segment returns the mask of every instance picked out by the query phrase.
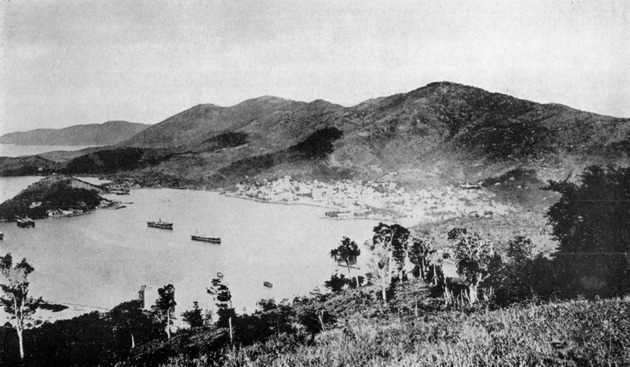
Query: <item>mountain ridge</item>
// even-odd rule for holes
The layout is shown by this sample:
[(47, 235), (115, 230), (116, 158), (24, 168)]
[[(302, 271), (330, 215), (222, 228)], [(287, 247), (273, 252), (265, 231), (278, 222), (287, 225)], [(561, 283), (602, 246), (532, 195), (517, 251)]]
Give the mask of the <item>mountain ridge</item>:
[(0, 143), (5, 144), (28, 145), (62, 145), (71, 146), (94, 145), (111, 145), (127, 139), (150, 126), (151, 125), (118, 120), (113, 120), (98, 124), (81, 124), (59, 129), (38, 129), (21, 132), (16, 132), (5, 134), (0, 137)]
[[(590, 164), (628, 164), (630, 160), (630, 120), (591, 113), (556, 104), (543, 104), (452, 82), (435, 82), (409, 92), (371, 99), (348, 108), (319, 99), (309, 102), (296, 101), (270, 96), (252, 98), (230, 107), (200, 104), (172, 116), (111, 147), (104, 147), (100, 162), (112, 162), (117, 150), (130, 160), (124, 167), (134, 167), (124, 172), (138, 176), (168, 176), (200, 186), (224, 186), (245, 179), (252, 180), (291, 175), (308, 179), (351, 178), (372, 180), (384, 176), (415, 185), (440, 185), (483, 180), (516, 169), (533, 170), (542, 181), (568, 176)], [(112, 172), (124, 166), (95, 167), (89, 158), (66, 164), (79, 174), (82, 168), (94, 172)], [(327, 147), (323, 155), (303, 154), (303, 143), (309, 141)]]

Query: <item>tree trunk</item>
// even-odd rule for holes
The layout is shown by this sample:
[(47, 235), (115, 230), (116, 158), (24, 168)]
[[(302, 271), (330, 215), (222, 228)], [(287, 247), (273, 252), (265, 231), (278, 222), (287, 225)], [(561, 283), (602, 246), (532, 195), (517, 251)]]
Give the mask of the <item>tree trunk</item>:
[(16, 327), (16, 329), (18, 336), (19, 343), (20, 357), (23, 360), (25, 356), (24, 356), (23, 337), (22, 330), (20, 327)]
[(169, 340), (171, 336), (170, 329), (170, 311), (167, 311), (167, 322), (166, 329), (167, 337)]
[(469, 301), (471, 305), (477, 302), (478, 300), (478, 285), (474, 284), (472, 284), (468, 286), (468, 295)]
[(324, 312), (322, 311), (320, 311), (317, 315), (321, 325), (322, 331), (326, 331), (325, 326), (323, 318)]
[(233, 332), (232, 321), (232, 317), (229, 317), (228, 321), (229, 325), (230, 341), (231, 344), (233, 344)]
[(417, 297), (414, 297), (415, 304), (414, 307), (414, 315), (417, 319), (418, 315), (418, 302)]

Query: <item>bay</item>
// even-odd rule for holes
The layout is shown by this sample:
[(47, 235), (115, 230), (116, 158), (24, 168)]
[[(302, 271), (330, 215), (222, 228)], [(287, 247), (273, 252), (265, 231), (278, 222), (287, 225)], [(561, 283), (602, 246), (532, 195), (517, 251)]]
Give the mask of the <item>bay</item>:
[[(224, 275), (223, 281), (231, 289), (236, 312), (253, 311), (258, 300), (265, 298), (282, 299), (304, 294), (321, 285), (337, 268), (329, 256), (330, 250), (338, 245), (344, 235), (361, 244), (370, 237), (372, 229), (377, 223), (370, 220), (335, 220), (325, 218), (326, 208), (301, 205), (287, 205), (258, 202), (225, 196), (215, 192), (166, 189), (138, 189), (125, 196), (107, 196), (113, 199), (134, 203), (120, 210), (97, 210), (86, 216), (38, 220), (35, 228), (21, 229), (13, 223), (0, 223), (0, 229), (6, 236), (0, 244), (0, 254), (11, 252), (16, 259), (26, 258), (37, 269), (31, 276), (31, 294), (55, 302), (77, 304), (108, 308), (136, 297), (141, 285), (146, 285), (147, 307), (157, 298), (157, 288), (172, 283), (176, 287), (177, 314), (191, 308), (193, 301), (199, 301), (202, 308), (211, 308), (213, 301), (205, 290), (219, 271)], [(159, 219), (175, 223), (172, 231), (149, 228), (145, 222)], [(221, 245), (192, 241), (190, 234), (202, 234), (223, 239)], [(0, 187), (18, 186), (14, 178), (0, 178)], [(38, 178), (21, 178), (24, 185)], [(273, 283), (273, 288), (263, 287), (265, 281)]]

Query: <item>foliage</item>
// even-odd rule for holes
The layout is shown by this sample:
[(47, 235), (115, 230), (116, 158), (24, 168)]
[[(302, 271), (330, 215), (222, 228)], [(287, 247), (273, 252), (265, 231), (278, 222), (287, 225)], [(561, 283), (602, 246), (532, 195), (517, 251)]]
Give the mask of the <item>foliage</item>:
[(167, 150), (148, 149), (138, 148), (116, 148), (118, 149), (103, 150), (86, 154), (68, 161), (61, 171), (66, 174), (94, 174), (113, 173), (121, 171), (133, 170), (155, 165), (170, 158), (173, 154)]
[(232, 296), (229, 288), (218, 278), (212, 279), (211, 287), (206, 289), (207, 293), (213, 296), (217, 310), (216, 311), (217, 320), (215, 324), (219, 327), (228, 327), (231, 318), (235, 317), (236, 313), (232, 306), (232, 301), (231, 303)]
[(332, 275), (330, 279), (324, 282), (324, 286), (332, 292), (334, 293), (338, 293), (349, 287), (351, 283), (350, 279), (346, 278), (344, 274), (336, 273)]
[(373, 254), (367, 266), (369, 271), (368, 276), (369, 283), (375, 285), (380, 289), (383, 302), (387, 304), (387, 292), (392, 284), (391, 272), (392, 274), (392, 263), (391, 258), (385, 250), (384, 248), (374, 247)]
[(164, 326), (168, 338), (171, 338), (170, 327), (172, 324), (172, 320), (175, 307), (177, 304), (175, 300), (175, 289), (172, 283), (158, 289), (158, 294), (159, 296), (152, 308), (160, 321)]
[[(85, 367), (111, 365), (117, 360), (122, 360), (136, 353), (139, 347), (161, 336), (163, 329), (162, 325), (155, 323), (152, 315), (141, 309), (139, 300), (125, 301), (106, 313), (93, 312), (67, 320), (60, 320), (53, 323), (45, 322), (39, 326), (26, 329), (24, 333), (25, 345), (34, 346), (26, 350), (25, 363), (30, 366), (48, 366), (63, 367), (80, 366)], [(18, 365), (19, 361), (17, 352), (18, 342), (14, 332), (9, 335), (8, 328), (0, 328), (0, 339), (7, 350), (0, 347), (0, 365)], [(132, 335), (136, 346), (132, 349)]]
[(553, 227), (553, 235), (560, 244), (556, 256), (559, 275), (567, 284), (563, 292), (569, 296), (580, 293), (588, 295), (598, 294), (604, 296), (626, 294), (630, 289), (630, 260), (625, 255), (630, 252), (630, 179), (630, 168), (599, 167), (593, 166), (583, 171), (580, 184), (565, 182), (550, 182), (547, 189), (559, 192), (562, 196), (558, 202), (549, 208), (547, 216)]
[[(12, 220), (16, 217), (27, 216), (34, 218), (42, 218), (47, 216), (47, 209), (78, 209), (82, 210), (93, 209), (98, 206), (102, 198), (96, 191), (82, 188), (75, 188), (71, 186), (68, 179), (61, 179), (49, 185), (46, 183), (36, 183), (13, 198), (0, 204), (0, 217)], [(31, 207), (32, 202), (41, 202), (41, 206)]]
[(0, 256), (0, 273), (4, 278), (0, 286), (1, 293), (0, 300), (5, 312), (9, 314), (14, 321), (14, 327), (17, 333), (19, 342), (20, 357), (23, 359), (25, 355), (24, 353), (23, 332), (25, 329), (25, 323), (40, 306), (42, 299), (34, 299), (29, 296), (29, 286), (28, 277), (35, 269), (24, 259), (20, 262), (14, 265), (12, 255), (9, 253), (3, 257)]
[(336, 329), (320, 334), (312, 345), (289, 345), (282, 349), (271, 348), (276, 343), (272, 340), (241, 349), (227, 350), (223, 366), (320, 366), (324, 365), (337, 366), (518, 366), (540, 365), (559, 366), (581, 365), (598, 366), (621, 366), (630, 363), (630, 338), (630, 318), (626, 317), (630, 311), (629, 301), (611, 300), (600, 302), (575, 301), (538, 306), (524, 305), (508, 309), (489, 312), (482, 310), (473, 312), (451, 311), (383, 320), (362, 318), (354, 319)]
[(311, 159), (318, 159), (325, 158), (326, 156), (334, 151), (333, 144), (335, 141), (340, 139), (343, 135), (342, 131), (334, 127), (327, 127), (316, 131), (309, 136), (305, 140), (290, 148), (290, 151), (296, 151), (304, 154)]
[(378, 267), (381, 269), (386, 265), (389, 270), (389, 276), (390, 282), (392, 277), (397, 277), (402, 280), (404, 266), (408, 248), (410, 245), (411, 235), (410, 231), (406, 228), (397, 224), (387, 225), (383, 223), (379, 223), (373, 230), (374, 234), (371, 243), (368, 243), (368, 248), (379, 256), (388, 256), (387, 265), (383, 261)]
[(132, 300), (120, 304), (113, 308), (106, 316), (107, 321), (110, 323), (114, 333), (116, 342), (115, 347), (119, 355), (125, 355), (138, 344), (142, 344), (155, 338), (158, 333), (156, 325), (150, 316), (142, 309), (142, 301), (138, 300)]
[(204, 319), (201, 308), (199, 306), (198, 302), (194, 301), (192, 310), (188, 310), (182, 313), (182, 319), (189, 324), (191, 328), (199, 327), (203, 325)]
[(489, 276), (492, 263), (495, 258), (495, 253), (491, 241), (476, 233), (469, 233), (465, 230), (462, 231), (450, 231), (454, 234), (448, 233), (454, 243), (455, 256), (457, 260), (457, 273), (465, 282), (469, 288), (469, 292), (468, 296), (471, 303), (477, 302), (477, 294), (479, 285)]
[[(351, 273), (351, 267), (356, 265), (358, 256), (360, 256), (361, 252), (358, 246), (355, 242), (351, 240), (347, 237), (343, 237), (340, 245), (336, 248), (330, 251), (330, 256), (339, 264), (343, 263), (347, 267), (349, 275)], [(357, 279), (356, 285), (359, 286), (359, 280)]]

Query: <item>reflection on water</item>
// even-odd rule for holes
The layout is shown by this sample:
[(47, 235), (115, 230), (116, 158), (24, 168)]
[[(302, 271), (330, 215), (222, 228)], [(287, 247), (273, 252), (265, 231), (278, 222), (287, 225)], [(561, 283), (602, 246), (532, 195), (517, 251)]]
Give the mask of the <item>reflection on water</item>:
[[(110, 308), (121, 302), (134, 298), (141, 285), (147, 284), (147, 303), (151, 304), (157, 295), (157, 288), (170, 283), (176, 286), (177, 313), (191, 308), (196, 299), (202, 307), (209, 307), (212, 302), (205, 289), (218, 271), (224, 274), (224, 281), (232, 290), (234, 307), (240, 312), (245, 307), (251, 311), (260, 298), (273, 298), (278, 300), (307, 293), (327, 279), (336, 266), (327, 254), (346, 235), (360, 243), (369, 238), (375, 222), (366, 220), (348, 221), (324, 219), (325, 208), (307, 206), (268, 204), (227, 197), (214, 192), (164, 189), (139, 189), (126, 196), (110, 196), (114, 199), (134, 203), (121, 210), (98, 210), (89, 215), (79, 217), (38, 220), (35, 228), (27, 229), (18, 228), (14, 223), (0, 223), (0, 231), (5, 232), (5, 240), (0, 243), (0, 253), (12, 252), (15, 258), (26, 257), (36, 270), (31, 277), (32, 294), (52, 301), (83, 304)], [(148, 228), (145, 221), (160, 219), (174, 223), (173, 231)], [(190, 235), (195, 233), (222, 238), (222, 245), (192, 241)], [(264, 280), (273, 283), (273, 289), (263, 287)], [(11, 179), (1, 178), (0, 182), (4, 183)]]

